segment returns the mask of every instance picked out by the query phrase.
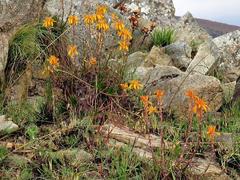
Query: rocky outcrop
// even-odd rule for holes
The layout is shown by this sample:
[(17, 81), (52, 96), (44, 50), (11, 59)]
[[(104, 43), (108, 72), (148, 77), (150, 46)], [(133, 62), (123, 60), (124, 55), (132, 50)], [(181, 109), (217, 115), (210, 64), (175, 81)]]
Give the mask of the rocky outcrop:
[(214, 43), (210, 40), (211, 41), (207, 41), (200, 46), (198, 52), (195, 57), (190, 64), (187, 70), (187, 72), (191, 73), (192, 74), (203, 74), (201, 75), (211, 74), (216, 67), (217, 67), (217, 63), (219, 63), (220, 59), (220, 55), (218, 49)]
[(229, 82), (236, 81), (240, 74), (240, 30), (236, 30), (238, 31), (231, 32), (213, 39), (213, 41), (219, 49), (222, 57), (223, 57), (218, 67), (218, 71), (222, 74), (224, 75), (223, 80), (225, 82)]
[(183, 42), (176, 42), (174, 43), (169, 45), (165, 47), (166, 53), (172, 58), (172, 62), (174, 66), (182, 70), (186, 70), (188, 66), (191, 62), (192, 59), (191, 58), (192, 49), (187, 43)]
[(214, 77), (202, 75), (195, 74), (191, 75), (184, 73), (179, 74), (175, 73), (173, 75), (165, 76), (157, 76), (153, 69), (152, 71), (149, 71), (146, 77), (151, 77), (146, 84), (145, 90), (147, 94), (153, 94), (156, 90), (161, 89), (165, 91), (165, 95), (163, 100), (164, 108), (167, 111), (171, 112), (180, 117), (186, 117), (186, 113), (188, 112), (188, 99), (185, 94), (189, 90), (193, 90), (200, 97), (205, 100), (209, 107), (209, 111), (214, 112), (220, 108), (223, 103), (223, 92), (220, 81)]
[(178, 22), (175, 26), (176, 32), (176, 41), (183, 41), (189, 44), (189, 45), (193, 43), (199, 44), (206, 41), (207, 40), (211, 39), (210, 35), (202, 28), (199, 25), (190, 12), (189, 12), (182, 16)]
[(4, 79), (4, 74), (3, 72), (7, 63), (8, 51), (9, 42), (16, 29), (20, 26), (24, 24), (32, 21), (37, 18), (41, 14), (43, 5), (45, 1), (43, 0), (34, 0), (30, 1), (26, 0), (3, 0), (1, 1), (0, 2), (0, 23), (1, 21), (0, 28), (0, 78), (1, 76), (0, 84), (1, 86), (1, 80), (3, 83)]

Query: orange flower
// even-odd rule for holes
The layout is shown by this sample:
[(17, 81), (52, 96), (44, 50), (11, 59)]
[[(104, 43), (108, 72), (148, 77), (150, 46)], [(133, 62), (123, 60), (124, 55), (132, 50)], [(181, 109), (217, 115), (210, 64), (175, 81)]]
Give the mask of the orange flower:
[(112, 13), (111, 16), (113, 21), (114, 21), (118, 20), (118, 16), (114, 13)]
[(101, 20), (97, 23), (96, 28), (99, 30), (108, 31), (110, 27), (109, 26), (106, 21), (107, 20)]
[(115, 29), (118, 31), (120, 31), (124, 30), (125, 26), (123, 22), (119, 20), (114, 24)]
[(188, 90), (186, 93), (186, 96), (190, 98), (190, 99), (195, 101), (197, 98), (197, 97), (193, 91), (192, 90)]
[(71, 15), (68, 17), (68, 21), (69, 25), (77, 25), (79, 21), (79, 18), (75, 15)]
[(154, 114), (152, 113), (157, 113), (158, 112), (157, 108), (153, 106), (149, 106), (147, 109), (149, 115)]
[(84, 18), (84, 23), (87, 25), (91, 25), (95, 23), (97, 19), (96, 20), (96, 15), (92, 14), (94, 15), (85, 15)]
[(75, 45), (69, 45), (68, 48), (68, 55), (72, 58), (78, 55), (78, 53), (77, 46)]
[(119, 44), (119, 49), (123, 51), (129, 51), (129, 43), (125, 41), (120, 41)]
[(102, 15), (106, 14), (107, 10), (107, 6), (101, 5), (99, 5), (96, 10), (96, 14), (102, 14)]
[(46, 28), (48, 28), (53, 27), (55, 20), (51, 17), (46, 17), (43, 22), (43, 26)]
[(196, 96), (195, 104), (194, 108), (196, 109), (195, 112), (199, 110), (203, 110), (203, 111), (207, 112), (207, 111), (209, 108), (204, 100), (197, 97)]
[(122, 83), (121, 85), (120, 83), (120, 88), (123, 90), (127, 90), (129, 88), (128, 83)]
[(128, 29), (124, 28), (118, 32), (118, 36), (122, 37), (124, 40), (131, 40), (132, 38), (132, 34)]
[(141, 85), (140, 81), (136, 80), (132, 80), (130, 83), (129, 88), (133, 90), (138, 90), (142, 88), (142, 83)]
[(156, 94), (157, 100), (160, 101), (164, 95), (164, 91), (160, 90), (157, 90), (155, 94)]
[(59, 60), (56, 56), (52, 55), (48, 58), (48, 60), (49, 64), (54, 68), (58, 67), (59, 65)]
[(145, 106), (147, 106), (149, 103), (149, 96), (140, 96), (140, 98), (142, 102), (144, 105)]
[(97, 64), (97, 61), (95, 57), (92, 57), (91, 59), (90, 57), (89, 64), (93, 66)]
[(209, 126), (208, 127), (207, 134), (212, 142), (213, 141), (214, 141), (215, 136), (221, 134), (217, 132), (216, 131), (216, 126), (211, 125)]

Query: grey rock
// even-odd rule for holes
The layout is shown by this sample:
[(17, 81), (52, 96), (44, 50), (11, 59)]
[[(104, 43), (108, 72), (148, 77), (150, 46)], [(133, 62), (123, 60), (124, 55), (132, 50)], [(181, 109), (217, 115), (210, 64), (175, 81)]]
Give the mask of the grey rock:
[(172, 61), (173, 65), (182, 70), (186, 70), (188, 66), (191, 62), (192, 59), (191, 58), (192, 49), (187, 43), (183, 42), (176, 42), (172, 44), (165, 47), (166, 52), (172, 59)]
[(210, 40), (211, 41), (207, 41), (201, 45), (196, 56), (194, 58), (190, 64), (187, 70), (187, 72), (191, 73), (192, 74), (201, 74), (203, 75), (210, 74), (217, 68), (217, 64), (219, 64), (220, 60), (220, 56), (219, 51), (216, 45)]
[(189, 90), (193, 90), (200, 98), (204, 99), (209, 107), (209, 112), (216, 112), (220, 108), (223, 103), (223, 92), (220, 81), (214, 77), (202, 75), (195, 74), (191, 75), (184, 73), (175, 74), (167, 76), (163, 76), (161, 77), (157, 75), (155, 71), (149, 71), (149, 75), (145, 77), (150, 77), (145, 86), (145, 90), (147, 94), (153, 94), (157, 89), (161, 89), (165, 91), (165, 95), (163, 99), (164, 110), (174, 113), (177, 117), (178, 116), (182, 118), (187, 118), (186, 115), (189, 109), (188, 104), (188, 99), (185, 94)]
[(0, 135), (3, 135), (12, 133), (18, 130), (19, 129), (18, 125), (17, 125), (11, 121), (9, 119), (8, 121), (5, 115), (1, 115), (3, 116), (0, 116)]
[(189, 45), (193, 42), (204, 42), (207, 40), (211, 39), (210, 35), (207, 33), (208, 32), (199, 26), (199, 25), (190, 12), (188, 12), (183, 16), (182, 16), (175, 26), (176, 31), (176, 41), (183, 41), (189, 44)]
[(228, 83), (223, 83), (221, 86), (223, 90), (224, 95), (224, 99), (226, 103), (229, 103), (232, 99), (233, 97), (236, 84), (236, 81)]
[(222, 57), (221, 61), (218, 67), (218, 71), (224, 76), (223, 79), (224, 82), (229, 82), (236, 81), (240, 73), (240, 30), (235, 30), (237, 31), (231, 32), (213, 39), (213, 41), (219, 49)]
[(147, 57), (146, 57), (145, 61), (144, 66), (149, 67), (155, 67), (156, 65), (165, 66), (170, 66), (172, 64), (172, 60), (170, 56), (169, 55), (165, 53), (165, 49), (163, 48), (161, 48), (154, 46), (151, 50)]

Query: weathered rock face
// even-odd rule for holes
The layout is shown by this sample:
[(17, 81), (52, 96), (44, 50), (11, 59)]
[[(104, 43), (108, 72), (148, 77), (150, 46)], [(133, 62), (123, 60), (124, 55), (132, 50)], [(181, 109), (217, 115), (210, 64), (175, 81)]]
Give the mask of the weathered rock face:
[(0, 23), (1, 21), (0, 28), (0, 71), (1, 79), (0, 84), (1, 86), (1, 81), (3, 81), (4, 73), (3, 75), (3, 70), (5, 69), (8, 53), (8, 48), (9, 42), (15, 30), (20, 26), (25, 23), (30, 22), (36, 18), (41, 14), (42, 8), (44, 4), (44, 0), (31, 0), (33, 1), (25, 0), (4, 0), (0, 1)]
[(171, 22), (168, 20), (175, 20), (175, 10), (174, 5), (172, 0), (143, 0), (145, 1), (139, 0), (127, 0), (127, 2), (126, 4), (128, 8), (132, 10), (136, 10), (140, 7), (141, 12), (144, 18), (154, 21), (156, 21), (158, 24), (163, 25), (169, 24)]
[(189, 45), (184, 42), (178, 42), (174, 43), (165, 47), (166, 52), (172, 59), (172, 61), (173, 65), (182, 70), (186, 70), (188, 66), (191, 62), (192, 59), (191, 58), (192, 49)]
[(193, 17), (191, 13), (187, 12), (184, 16), (180, 18), (179, 22), (176, 24), (175, 29), (177, 30), (176, 35), (176, 41), (183, 41), (189, 44), (189, 45), (193, 43), (193, 42), (199, 44), (202, 42), (204, 42), (207, 40), (211, 39), (210, 35), (202, 28), (201, 28), (197, 22)]
[(220, 60), (220, 55), (218, 49), (214, 43), (210, 40), (211, 41), (207, 41), (200, 46), (197, 54), (190, 64), (187, 70), (189, 73), (193, 74), (195, 73), (205, 75), (211, 73), (211, 71), (213, 71), (214, 67), (216, 70), (217, 64)]
[(240, 30), (236, 30), (238, 31), (231, 32), (221, 36), (214, 39), (213, 40), (213, 41), (220, 50), (220, 52), (223, 57), (218, 68), (218, 71), (225, 75), (224, 76), (223, 81), (228, 82), (236, 81), (237, 79), (240, 75)]
[(164, 65), (162, 66), (166, 65), (167, 66), (172, 64), (172, 61), (170, 56), (165, 53), (165, 49), (154, 46), (151, 50), (147, 57), (146, 57), (144, 65), (147, 67), (153, 67), (157, 65)]
[(173, 75), (161, 76), (161, 73), (157, 74), (152, 70), (147, 73), (146, 77), (150, 77), (146, 84), (146, 93), (150, 94), (154, 93), (157, 89), (161, 89), (165, 91), (165, 96), (163, 100), (164, 102), (164, 109), (172, 112), (180, 117), (186, 117), (186, 113), (188, 112), (188, 99), (185, 94), (187, 90), (193, 90), (200, 97), (204, 99), (209, 106), (211, 112), (215, 112), (220, 108), (222, 104), (223, 92), (220, 81), (214, 77), (202, 75), (191, 75), (184, 73), (176, 74), (178, 73), (173, 73)]

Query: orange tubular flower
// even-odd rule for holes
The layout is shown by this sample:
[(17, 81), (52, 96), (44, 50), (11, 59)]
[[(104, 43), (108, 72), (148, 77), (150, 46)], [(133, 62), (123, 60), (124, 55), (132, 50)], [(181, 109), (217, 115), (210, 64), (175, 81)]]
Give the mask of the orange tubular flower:
[(68, 24), (71, 25), (77, 25), (79, 21), (79, 18), (78, 17), (74, 15), (70, 15), (68, 18)]
[(109, 26), (105, 20), (101, 20), (97, 23), (96, 28), (99, 30), (105, 31), (105, 32), (109, 30), (110, 27)]
[(136, 80), (132, 80), (130, 83), (130, 84), (129, 88), (133, 90), (138, 90), (142, 88), (142, 83), (141, 85), (140, 81)]
[(157, 108), (153, 106), (149, 106), (147, 109), (149, 115), (154, 114), (152, 113), (157, 113), (158, 112)]
[(75, 45), (69, 45), (68, 48), (68, 55), (72, 58), (73, 58), (78, 55), (78, 53), (77, 46)]
[(161, 100), (164, 95), (164, 91), (160, 90), (157, 90), (155, 94), (156, 94), (156, 97), (158, 101), (162, 101)]
[(149, 102), (149, 96), (140, 96), (140, 98), (145, 107), (148, 106)]
[(212, 142), (213, 141), (214, 141), (215, 136), (221, 134), (217, 132), (216, 131), (216, 126), (211, 125), (209, 126), (208, 127), (207, 134)]
[(59, 60), (56, 56), (52, 55), (48, 58), (48, 60), (49, 64), (54, 68), (58, 67), (59, 65)]
[(122, 37), (124, 40), (131, 40), (132, 38), (132, 34), (128, 29), (124, 28), (118, 32), (118, 36)]
[(87, 25), (91, 25), (95, 23), (97, 19), (96, 20), (96, 15), (85, 15), (84, 18), (84, 23)]
[(121, 85), (120, 83), (120, 88), (125, 91), (126, 90), (129, 88), (128, 83), (122, 83)]
[(192, 90), (188, 90), (186, 93), (186, 96), (190, 98), (190, 99), (195, 101), (196, 99), (197, 101), (197, 97)]
[(129, 51), (129, 43), (125, 41), (121, 41), (119, 42), (119, 46), (120, 52), (121, 50), (124, 51)]
[(96, 10), (96, 14), (102, 14), (102, 15), (106, 14), (107, 10), (107, 6), (101, 5), (99, 6), (98, 6)]
[(89, 64), (93, 66), (97, 64), (97, 61), (95, 57), (92, 57), (91, 59), (90, 57)]
[(118, 20), (114, 25), (115, 29), (118, 31), (123, 31), (125, 27), (124, 23), (122, 21)]
[(51, 17), (46, 17), (43, 22), (43, 26), (46, 28), (48, 28), (53, 27), (55, 20)]

